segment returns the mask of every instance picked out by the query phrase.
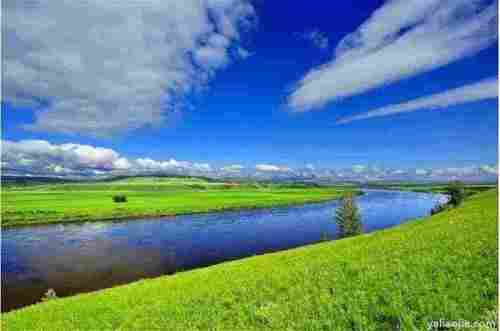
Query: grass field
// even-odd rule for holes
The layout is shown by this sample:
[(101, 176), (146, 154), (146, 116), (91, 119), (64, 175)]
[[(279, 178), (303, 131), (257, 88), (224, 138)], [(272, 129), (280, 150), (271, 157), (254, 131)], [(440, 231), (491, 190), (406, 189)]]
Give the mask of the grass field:
[[(413, 183), (399, 184), (386, 184), (383, 183), (379, 184), (371, 184), (370, 186), (375, 188), (388, 189), (409, 191), (418, 192), (446, 193), (449, 186), (449, 184), (417, 184)], [(466, 184), (464, 186), (465, 194), (469, 196), (481, 192), (485, 191), (490, 190), (498, 186), (495, 184)]]
[(122, 286), (97, 292), (42, 303), (3, 315), (2, 324), (5, 330), (191, 330), (259, 330), (263, 329), (290, 330), (427, 330), (430, 320), (488, 320), (496, 317), (498, 256), (497, 233), (497, 195), (494, 189), (471, 197), (460, 207), (390, 229), (347, 239), (313, 245), (282, 252), (254, 257)]
[[(60, 222), (103, 220), (149, 216), (162, 216), (246, 208), (261, 208), (321, 201), (338, 198), (353, 188), (311, 187), (296, 187), (280, 185), (239, 184), (207, 181), (199, 178), (131, 178), (122, 180), (106, 182), (57, 184), (26, 186), (11, 186), (2, 189), (2, 226), (8, 226)], [(113, 195), (124, 194), (128, 201), (124, 203), (113, 203)]]

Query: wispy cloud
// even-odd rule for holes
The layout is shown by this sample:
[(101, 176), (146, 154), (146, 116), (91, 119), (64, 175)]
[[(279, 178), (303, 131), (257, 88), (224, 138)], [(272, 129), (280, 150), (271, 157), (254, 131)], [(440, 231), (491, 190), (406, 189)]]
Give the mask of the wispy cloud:
[(270, 164), (257, 164), (255, 167), (256, 170), (262, 172), (288, 172), (292, 170), (290, 168), (285, 166), (281, 166)]
[(312, 30), (297, 35), (299, 37), (309, 42), (314, 46), (322, 50), (326, 50), (329, 46), (329, 41), (326, 35), (320, 31), (318, 30)]
[(46, 2), (7, 0), (2, 3), (3, 16), (2, 27), (4, 47), (3, 59), (3, 100), (18, 105), (28, 105), (40, 108), (35, 114), (35, 122), (27, 127), (34, 130), (87, 135), (108, 135), (162, 123), (167, 113), (180, 108), (184, 96), (205, 86), (214, 73), (239, 57), (246, 57), (249, 53), (241, 47), (241, 32), (255, 20), (254, 8), (245, 0), (126, 1), (118, 5), (116, 1), (50, 1)]
[(391, 105), (356, 115), (339, 119), (336, 123), (343, 124), (355, 121), (377, 117), (388, 116), (403, 113), (412, 112), (420, 110), (439, 110), (450, 106), (477, 101), (488, 99), (497, 98), (498, 94), (498, 83), (496, 78), (489, 78), (476, 83), (429, 96), (423, 97), (403, 103)]
[(234, 164), (232, 165), (224, 166), (219, 169), (223, 172), (232, 173), (240, 173), (244, 168), (244, 166), (238, 164)]
[(481, 1), (459, 0), (452, 1), (432, 0), (394, 0), (388, 2), (376, 11), (355, 31), (348, 35), (338, 44), (332, 61), (310, 71), (298, 84), (288, 99), (288, 106), (295, 111), (306, 111), (320, 107), (331, 101), (359, 94), (375, 88), (443, 66), (462, 58), (472, 55), (494, 43), (497, 38), (497, 1)]

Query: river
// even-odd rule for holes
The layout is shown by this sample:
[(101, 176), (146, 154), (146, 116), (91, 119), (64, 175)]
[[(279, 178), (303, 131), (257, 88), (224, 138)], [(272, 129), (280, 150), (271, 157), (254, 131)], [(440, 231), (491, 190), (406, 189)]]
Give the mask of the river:
[[(111, 222), (95, 222), (68, 224), (56, 224), (2, 229), (2, 311), (7, 311), (38, 302), (47, 289), (53, 288), (59, 297), (111, 287), (144, 278), (154, 277), (254, 255), (287, 249), (314, 243), (324, 240), (333, 240), (337, 236), (334, 216), (338, 201), (331, 201), (290, 207), (255, 210), (248, 210), (157, 218), (149, 218)], [(391, 227), (409, 220), (428, 215), (432, 206), (446, 198), (437, 194), (380, 190), (365, 190), (364, 195), (357, 197), (365, 232)]]

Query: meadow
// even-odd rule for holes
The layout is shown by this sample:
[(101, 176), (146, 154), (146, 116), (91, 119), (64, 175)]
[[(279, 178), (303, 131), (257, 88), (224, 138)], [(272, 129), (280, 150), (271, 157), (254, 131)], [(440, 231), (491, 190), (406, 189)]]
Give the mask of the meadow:
[(484, 321), (494, 319), (497, 312), (498, 287), (497, 194), (494, 189), (471, 196), (459, 207), (389, 229), (346, 239), (307, 246), (291, 250), (243, 259), (210, 267), (142, 281), (101, 291), (45, 302), (2, 315), (2, 326), (7, 330), (95, 330), (100, 329), (141, 330), (257, 330), (265, 329), (298, 330), (427, 330), (432, 319)]
[[(218, 182), (201, 178), (177, 178), (135, 177), (108, 181), (81, 183), (59, 183), (28, 185), (9, 185), (2, 188), (2, 226), (8, 226), (63, 222), (106, 220), (129, 218), (167, 216), (191, 213), (199, 213), (246, 208), (263, 208), (329, 200), (341, 197), (347, 191), (352, 191), (353, 187), (317, 187), (298, 185)], [(112, 198), (117, 195), (124, 195), (128, 200), (123, 203), (115, 203)]]
[[(449, 183), (445, 183), (441, 184), (440, 183), (428, 184), (404, 183), (373, 183), (368, 186), (374, 188), (397, 190), (419, 192), (446, 193), (449, 187)], [(493, 184), (468, 184), (464, 185), (464, 190), (466, 195), (470, 196), (477, 193), (489, 190), (496, 188), (497, 185), (492, 183)]]

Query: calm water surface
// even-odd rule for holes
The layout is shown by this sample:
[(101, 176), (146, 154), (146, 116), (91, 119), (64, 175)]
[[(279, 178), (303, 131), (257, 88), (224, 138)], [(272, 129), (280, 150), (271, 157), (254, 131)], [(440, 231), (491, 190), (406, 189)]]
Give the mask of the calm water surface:
[[(116, 222), (99, 222), (72, 224), (49, 225), (6, 229), (2, 230), (2, 310), (6, 311), (38, 302), (48, 288), (54, 288), (59, 297), (100, 289), (134, 281), (142, 278), (153, 277), (258, 254), (286, 249), (317, 242), (325, 238), (334, 239), (337, 233), (333, 217), (338, 201), (292, 207), (159, 218), (149, 218)], [(366, 190), (364, 195), (357, 198), (366, 232), (393, 226), (411, 219), (428, 215), (431, 208), (446, 197), (436, 194), (374, 190)]]

